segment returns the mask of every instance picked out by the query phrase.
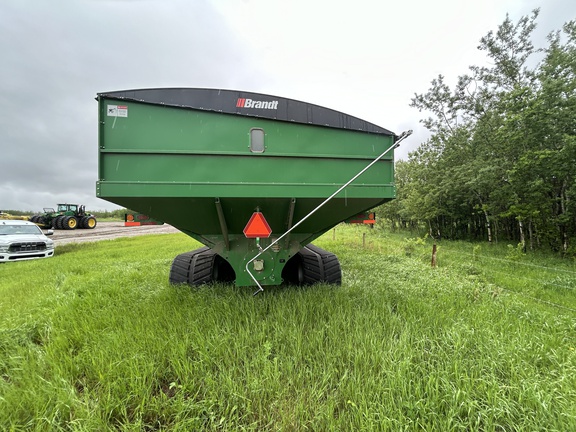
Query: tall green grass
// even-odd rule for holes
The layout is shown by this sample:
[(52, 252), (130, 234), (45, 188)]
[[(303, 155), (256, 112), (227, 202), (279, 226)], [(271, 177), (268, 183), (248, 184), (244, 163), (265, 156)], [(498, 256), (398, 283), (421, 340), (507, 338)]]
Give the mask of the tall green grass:
[(440, 246), (440, 254), (442, 266), (477, 279), (484, 284), (490, 284), (498, 289), (513, 293), (525, 298), (531, 298), (542, 303), (551, 303), (576, 313), (576, 260), (567, 258), (563, 259), (541, 252), (523, 253), (521, 247), (508, 244), (474, 244), (466, 242), (446, 242)]
[[(523, 267), (509, 266), (506, 288), (489, 271), (501, 270), (502, 262), (488, 258), (506, 258), (507, 251), (475, 251), (471, 245), (451, 243), (441, 244), (437, 269), (429, 266), (430, 243), (361, 227), (338, 226), (315, 243), (338, 254), (343, 268), (343, 286), (273, 287), (253, 298), (253, 289), (219, 285), (201, 287), (171, 286), (167, 282), (170, 263), (175, 255), (198, 246), (183, 234), (148, 236), (58, 247), (55, 258), (0, 265), (0, 430), (65, 431), (239, 430), (328, 431), (386, 430), (576, 431), (576, 315), (571, 311), (531, 299), (513, 279), (528, 276)], [(553, 303), (572, 304), (574, 291), (558, 289)], [(548, 257), (545, 266), (572, 271), (571, 264)], [(531, 257), (515, 257), (516, 264)]]

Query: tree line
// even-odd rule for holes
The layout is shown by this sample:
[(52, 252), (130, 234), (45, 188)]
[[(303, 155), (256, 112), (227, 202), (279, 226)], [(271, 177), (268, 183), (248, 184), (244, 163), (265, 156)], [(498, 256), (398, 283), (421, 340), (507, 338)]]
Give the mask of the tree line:
[(544, 48), (537, 48), (531, 43), (540, 10), (536, 10), (514, 23), (508, 16), (499, 27), (482, 38), (478, 47), (488, 58), (485, 66), (470, 66), (468, 72), (458, 77), (455, 86), (449, 86), (442, 75), (432, 80), (428, 92), (414, 95), (410, 105), (429, 116), (420, 122), (430, 131), (430, 138), (405, 160), (396, 162), (397, 199), (381, 207), (378, 213), (397, 227), (408, 228), (425, 226), (432, 236), (442, 238), (516, 242), (526, 249), (546, 248), (564, 254), (576, 255), (576, 21), (567, 22), (562, 28), (549, 34)]

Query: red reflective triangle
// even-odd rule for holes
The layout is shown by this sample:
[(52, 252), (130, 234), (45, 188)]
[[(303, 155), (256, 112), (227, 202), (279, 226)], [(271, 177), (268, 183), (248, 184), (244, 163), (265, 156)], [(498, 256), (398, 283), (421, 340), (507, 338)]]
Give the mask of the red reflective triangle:
[(261, 212), (254, 212), (244, 229), (243, 232), (246, 238), (268, 238), (272, 232), (270, 227), (264, 216)]

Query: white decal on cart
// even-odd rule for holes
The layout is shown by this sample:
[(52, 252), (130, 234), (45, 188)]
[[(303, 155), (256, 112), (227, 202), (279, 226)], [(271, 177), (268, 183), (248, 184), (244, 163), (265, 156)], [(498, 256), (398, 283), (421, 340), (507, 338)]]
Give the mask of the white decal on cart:
[(107, 116), (118, 117), (128, 117), (128, 108), (127, 106), (115, 105), (108, 105), (107, 108)]

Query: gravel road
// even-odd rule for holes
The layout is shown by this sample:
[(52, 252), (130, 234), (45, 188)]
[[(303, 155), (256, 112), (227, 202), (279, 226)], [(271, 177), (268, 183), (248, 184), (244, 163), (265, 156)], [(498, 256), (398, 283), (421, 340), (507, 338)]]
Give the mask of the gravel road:
[(92, 229), (60, 230), (54, 230), (54, 234), (50, 238), (54, 240), (56, 246), (63, 245), (68, 243), (89, 242), (104, 240), (108, 240), (121, 237), (129, 237), (150, 234), (161, 234), (176, 233), (181, 232), (168, 224), (160, 225), (145, 225), (129, 227), (124, 226), (124, 222), (98, 222), (96, 227)]

